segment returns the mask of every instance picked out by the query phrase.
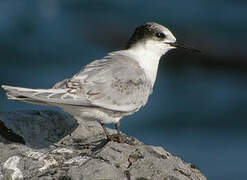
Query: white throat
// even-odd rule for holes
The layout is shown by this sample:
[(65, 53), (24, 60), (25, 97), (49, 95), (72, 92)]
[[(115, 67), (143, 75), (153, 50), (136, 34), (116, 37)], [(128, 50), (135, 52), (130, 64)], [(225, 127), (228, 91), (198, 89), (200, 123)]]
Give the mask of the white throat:
[[(155, 46), (151, 48), (141, 44), (130, 48), (130, 49), (127, 50), (132, 57), (138, 62), (141, 68), (143, 68), (144, 71), (149, 79), (151, 80), (152, 84), (153, 85), (154, 85), (156, 78), (158, 69), (159, 61), (161, 57), (164, 52), (162, 53), (156, 49), (158, 47), (155, 47)], [(155, 49), (152, 49), (153, 48)]]

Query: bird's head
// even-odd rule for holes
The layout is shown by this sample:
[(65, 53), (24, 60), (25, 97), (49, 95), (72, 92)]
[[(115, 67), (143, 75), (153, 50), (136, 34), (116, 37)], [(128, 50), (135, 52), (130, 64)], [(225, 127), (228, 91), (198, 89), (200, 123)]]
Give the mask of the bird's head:
[(187, 46), (177, 43), (176, 39), (169, 29), (157, 23), (152, 22), (148, 22), (148, 23), (142, 25), (136, 28), (134, 32), (129, 40), (127, 45), (127, 49), (132, 48), (139, 48), (139, 47), (143, 48), (148, 51), (152, 51), (154, 53), (158, 55), (163, 55), (168, 51), (172, 49), (177, 48), (194, 49), (191, 47)]

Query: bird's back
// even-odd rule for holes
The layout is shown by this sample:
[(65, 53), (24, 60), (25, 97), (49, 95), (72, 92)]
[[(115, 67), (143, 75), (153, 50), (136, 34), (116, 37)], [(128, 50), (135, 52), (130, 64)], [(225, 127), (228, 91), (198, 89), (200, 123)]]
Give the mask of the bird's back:
[(94, 107), (106, 109), (111, 111), (124, 112), (135, 112), (141, 107), (146, 104), (148, 98), (152, 91), (152, 85), (145, 73), (140, 67), (136, 61), (121, 51), (110, 53), (110, 54), (102, 59), (94, 61), (86, 66), (84, 69), (71, 78), (57, 83), (52, 89), (34, 89), (22, 88), (7, 86), (2, 87), (8, 92), (9, 98), (35, 104), (45, 105), (64, 106)]
[(86, 66), (83, 70), (78, 73), (72, 78), (57, 84), (53, 87), (57, 88), (60, 87), (69, 89), (69, 93), (79, 97), (86, 97), (90, 101), (92, 105), (97, 106), (111, 110), (120, 111), (133, 111), (137, 110), (142, 106), (146, 104), (148, 97), (152, 91), (152, 86), (151, 82), (147, 77), (144, 71), (140, 67), (137, 62), (130, 57), (125, 54), (122, 54), (120, 50), (119, 52), (114, 52), (103, 58), (103, 59), (94, 61)]

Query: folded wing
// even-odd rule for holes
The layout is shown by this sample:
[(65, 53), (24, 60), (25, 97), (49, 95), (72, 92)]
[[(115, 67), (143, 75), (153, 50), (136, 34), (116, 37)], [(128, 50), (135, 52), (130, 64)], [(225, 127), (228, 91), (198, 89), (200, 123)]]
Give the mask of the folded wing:
[(146, 104), (148, 98), (152, 91), (152, 86), (150, 81), (146, 76), (143, 70), (139, 67), (138, 63), (129, 57), (118, 52), (110, 54), (103, 59), (94, 61), (85, 67), (85, 68), (70, 79), (66, 79), (54, 85), (53, 89), (35, 89), (23, 88), (8, 86), (2, 86), (7, 92), (8, 98), (11, 99), (18, 100), (30, 103), (42, 105), (53, 105), (57, 106), (64, 105), (85, 106), (90, 107), (90, 106), (103, 108), (115, 111), (127, 112), (136, 111), (141, 107)]

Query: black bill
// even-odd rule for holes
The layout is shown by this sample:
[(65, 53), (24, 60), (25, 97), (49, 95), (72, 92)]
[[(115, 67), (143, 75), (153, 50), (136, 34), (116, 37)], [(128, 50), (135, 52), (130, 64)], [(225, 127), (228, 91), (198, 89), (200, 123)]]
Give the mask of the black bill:
[(198, 53), (202, 53), (200, 50), (195, 48), (191, 46), (186, 45), (180, 42), (176, 42), (172, 43), (168, 43), (168, 44), (177, 48), (185, 49), (186, 50), (193, 51)]

